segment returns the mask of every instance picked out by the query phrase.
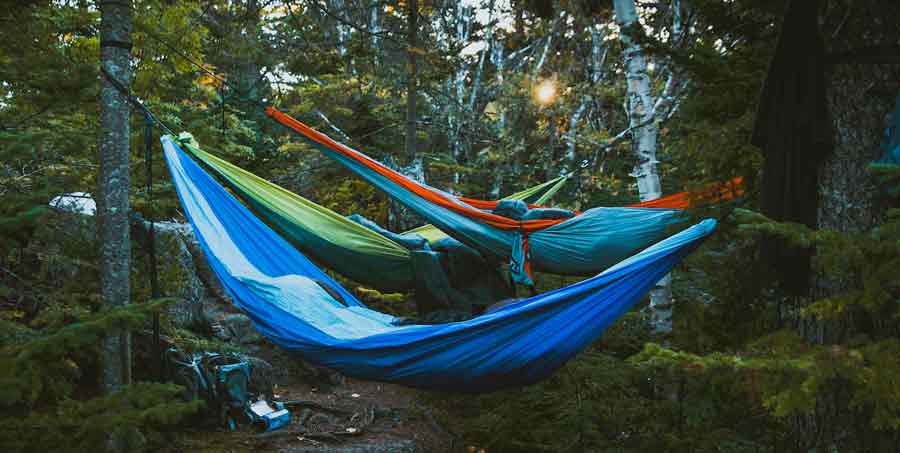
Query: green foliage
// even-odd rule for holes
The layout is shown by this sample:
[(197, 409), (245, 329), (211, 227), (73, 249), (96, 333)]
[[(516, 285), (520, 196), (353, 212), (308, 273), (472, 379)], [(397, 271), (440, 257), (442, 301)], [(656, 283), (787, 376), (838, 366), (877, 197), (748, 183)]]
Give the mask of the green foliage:
[(50, 412), (33, 411), (24, 417), (20, 414), (3, 417), (3, 426), (0, 430), (0, 444), (9, 451), (36, 452), (49, 450), (78, 452), (104, 449), (113, 434), (123, 440), (127, 451), (147, 451), (159, 446), (164, 439), (162, 434), (165, 429), (180, 423), (185, 416), (195, 412), (201, 407), (199, 402), (183, 403), (178, 401), (181, 388), (172, 384), (140, 383), (123, 387), (110, 395), (85, 401), (65, 400)]
[(896, 271), (900, 266), (900, 209), (889, 209), (886, 214), (886, 221), (868, 232), (852, 234), (825, 229), (813, 231), (803, 225), (773, 222), (761, 215), (739, 209), (736, 214), (746, 223), (740, 227), (753, 234), (765, 234), (782, 238), (802, 247), (817, 249), (815, 267), (832, 280), (832, 284), (842, 289), (833, 295), (817, 300), (803, 309), (802, 314), (820, 319), (834, 320), (852, 317), (855, 322), (873, 322), (866, 330), (868, 334), (880, 337), (896, 333), (900, 314), (897, 302), (900, 297), (900, 276)]
[[(705, 316), (718, 312), (717, 304), (739, 309), (727, 299), (741, 300), (748, 315), (742, 322), (754, 319), (754, 305), (768, 301), (768, 311), (784, 312), (785, 321), (831, 329), (839, 333), (838, 340), (831, 344), (813, 343), (790, 330), (778, 330), (773, 320), (759, 324), (729, 342), (705, 341), (684, 343), (703, 352), (699, 354), (649, 344), (629, 361), (657, 377), (706, 381), (715, 379), (748, 384), (739, 397), (768, 414), (762, 416), (778, 438), (769, 448), (813, 448), (825, 445), (841, 445), (849, 451), (874, 451), (896, 440), (900, 423), (900, 389), (895, 380), (900, 364), (898, 333), (900, 328), (900, 277), (897, 273), (900, 263), (900, 209), (887, 210), (885, 222), (867, 232), (843, 233), (832, 230), (813, 230), (798, 224), (774, 222), (752, 211), (737, 209), (734, 215), (740, 223), (737, 232), (748, 237), (771, 236), (785, 239), (796, 245), (816, 249), (814, 267), (830, 289), (828, 296), (812, 301), (782, 299), (773, 288), (744, 294), (712, 288), (716, 303), (698, 311)], [(811, 420), (819, 431), (842, 441), (827, 441), (798, 430), (797, 419)], [(728, 349), (711, 352), (712, 346), (731, 345)], [(726, 271), (713, 274), (717, 278), (728, 275)], [(751, 277), (757, 288), (766, 288)], [(724, 281), (726, 287), (736, 280)]]
[(359, 300), (374, 310), (393, 314), (394, 316), (409, 317), (415, 316), (417, 312), (413, 298), (406, 294), (398, 293), (382, 293), (376, 290), (364, 287), (356, 286), (353, 293)]
[(869, 169), (877, 179), (880, 186), (884, 189), (888, 196), (894, 199), (900, 199), (900, 165), (892, 164), (885, 164), (873, 163), (869, 165)]
[(373, 187), (358, 179), (346, 179), (335, 185), (330, 185), (317, 190), (320, 195), (317, 202), (325, 207), (344, 214), (359, 214), (382, 225), (387, 223), (387, 203), (385, 197), (377, 193)]
[(96, 366), (99, 344), (102, 338), (125, 329), (145, 327), (149, 313), (158, 312), (170, 301), (163, 300), (114, 309), (88, 316), (78, 322), (47, 331), (29, 331), (20, 325), (2, 324), (4, 342), (0, 353), (0, 444), (8, 451), (83, 451), (104, 449), (111, 433), (120, 433), (127, 443), (129, 451), (143, 451), (160, 441), (161, 430), (178, 423), (186, 416), (199, 409), (198, 402), (184, 403), (177, 400), (180, 388), (174, 385), (141, 383), (123, 387), (108, 395), (91, 397), (85, 391), (84, 372)]
[(630, 324), (647, 326), (634, 316), (626, 316), (621, 327), (619, 323), (607, 333), (597, 348), (581, 354), (546, 381), (525, 388), (481, 396), (461, 398), (444, 395), (433, 395), (432, 400), (441, 411), (442, 420), (466, 442), (495, 451), (716, 451), (747, 452), (756, 451), (764, 445), (758, 438), (772, 435), (774, 425), (752, 396), (754, 389), (729, 368), (709, 359), (702, 365), (712, 369), (698, 372), (699, 365), (679, 366), (671, 356), (680, 354), (650, 345), (643, 351), (633, 341), (635, 337), (648, 337), (648, 332), (624, 327)]
[(171, 326), (167, 326), (164, 330), (169, 336), (172, 343), (178, 350), (186, 352), (199, 352), (236, 353), (242, 352), (242, 350), (234, 345), (222, 341), (214, 338), (207, 338), (187, 329)]

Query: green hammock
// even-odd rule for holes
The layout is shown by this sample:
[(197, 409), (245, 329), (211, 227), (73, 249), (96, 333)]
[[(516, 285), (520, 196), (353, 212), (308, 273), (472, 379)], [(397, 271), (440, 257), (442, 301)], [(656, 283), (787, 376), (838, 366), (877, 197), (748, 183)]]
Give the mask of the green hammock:
[[(189, 134), (183, 133), (179, 139), (186, 150), (224, 180), (230, 188), (274, 228), (299, 249), (324, 265), (353, 280), (386, 291), (400, 291), (413, 289), (424, 280), (435, 281), (435, 275), (415, 275), (422, 272), (422, 257), (412, 257), (418, 252), (409, 250), (396, 242), (329, 209), (319, 205), (202, 150)], [(543, 203), (553, 196), (565, 183), (568, 177), (562, 176), (509, 196), (508, 199), (520, 199), (537, 204)], [(432, 243), (448, 236), (430, 224), (403, 234), (417, 233)]]

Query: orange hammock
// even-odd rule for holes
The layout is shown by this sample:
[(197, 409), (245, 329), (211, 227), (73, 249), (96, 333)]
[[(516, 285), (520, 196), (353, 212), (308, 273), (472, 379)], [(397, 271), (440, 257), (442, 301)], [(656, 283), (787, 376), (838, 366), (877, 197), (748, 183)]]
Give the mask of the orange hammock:
[[(267, 107), (266, 114), (283, 125), (302, 135), (308, 139), (340, 154), (353, 159), (416, 195), (436, 205), (502, 230), (515, 230), (527, 233), (541, 230), (563, 222), (568, 219), (548, 219), (518, 221), (484, 211), (493, 209), (498, 202), (461, 197), (457, 199), (469, 206), (462, 205), (451, 200), (447, 197), (402, 175), (365, 155), (349, 148), (294, 118), (272, 107)], [(632, 204), (627, 207), (644, 208), (684, 209), (698, 205), (694, 201), (714, 202), (727, 200), (743, 194), (741, 176), (723, 184), (714, 184), (698, 191), (690, 192), (686, 191), (653, 200)], [(541, 207), (530, 204), (530, 208)]]

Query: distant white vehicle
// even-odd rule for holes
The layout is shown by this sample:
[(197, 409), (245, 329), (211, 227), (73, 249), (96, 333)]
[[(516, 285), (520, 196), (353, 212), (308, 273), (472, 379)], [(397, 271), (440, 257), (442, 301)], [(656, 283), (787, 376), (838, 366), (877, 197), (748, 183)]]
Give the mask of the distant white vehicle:
[(51, 207), (75, 213), (89, 215), (95, 215), (97, 208), (96, 202), (89, 193), (83, 192), (71, 192), (52, 198), (49, 204)]

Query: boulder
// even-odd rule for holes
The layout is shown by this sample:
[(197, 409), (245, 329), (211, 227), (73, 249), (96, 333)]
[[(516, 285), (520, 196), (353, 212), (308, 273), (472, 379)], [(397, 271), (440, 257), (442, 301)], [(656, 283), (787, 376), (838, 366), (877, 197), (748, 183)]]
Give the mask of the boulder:
[[(161, 293), (164, 297), (173, 297), (179, 301), (168, 308), (168, 315), (177, 326), (187, 328), (212, 325), (224, 318), (227, 314), (236, 310), (230, 299), (213, 273), (189, 224), (171, 221), (154, 222), (154, 239), (157, 258), (157, 269)], [(142, 250), (146, 250), (146, 242), (149, 237), (149, 222), (135, 215), (132, 231), (134, 239), (141, 244)], [(146, 272), (147, 260), (145, 255), (138, 263)]]
[(250, 345), (260, 343), (265, 339), (255, 328), (250, 318), (243, 314), (236, 313), (225, 315), (218, 323), (222, 328), (217, 330), (217, 334), (224, 337), (225, 340), (237, 345)]

